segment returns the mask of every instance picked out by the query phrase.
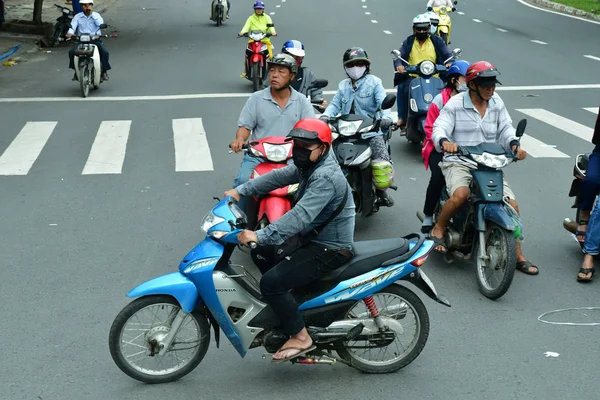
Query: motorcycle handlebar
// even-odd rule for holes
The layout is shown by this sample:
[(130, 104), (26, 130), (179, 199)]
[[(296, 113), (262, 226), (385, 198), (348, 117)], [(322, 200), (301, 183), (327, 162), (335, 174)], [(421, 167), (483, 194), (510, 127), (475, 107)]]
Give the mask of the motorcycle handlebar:
[(251, 242), (248, 242), (248, 246), (252, 249), (256, 249), (257, 247), (257, 243), (253, 241), (249, 241)]

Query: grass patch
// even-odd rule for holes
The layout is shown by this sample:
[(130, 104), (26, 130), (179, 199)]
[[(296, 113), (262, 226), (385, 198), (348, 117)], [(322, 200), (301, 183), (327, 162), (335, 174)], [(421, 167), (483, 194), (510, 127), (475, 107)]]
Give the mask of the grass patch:
[(579, 9), (599, 15), (600, 15), (600, 0), (551, 0), (551, 1)]

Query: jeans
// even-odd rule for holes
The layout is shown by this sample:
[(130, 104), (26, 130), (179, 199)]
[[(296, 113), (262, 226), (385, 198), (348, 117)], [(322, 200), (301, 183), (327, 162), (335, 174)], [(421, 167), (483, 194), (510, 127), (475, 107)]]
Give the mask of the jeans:
[[(97, 51), (99, 52), (101, 65), (101, 71), (103, 72), (107, 71), (111, 69), (109, 62), (109, 54), (103, 44), (101, 40), (94, 40), (90, 42), (97, 46)], [(74, 54), (75, 50), (79, 43), (69, 50), (69, 69), (75, 69), (74, 60)]]
[(429, 159), (429, 167), (431, 171), (431, 175), (426, 192), (426, 197), (423, 212), (426, 216), (433, 216), (434, 211), (439, 199), (440, 199), (445, 180), (440, 167), (439, 164), (442, 160), (443, 154), (434, 150), (431, 153)]
[[(246, 153), (243, 158), (238, 175), (234, 180), (233, 189), (249, 180), (255, 168), (261, 163), (265, 161), (263, 158), (250, 155), (251, 154)], [(245, 213), (247, 212), (248, 198), (244, 196), (241, 196), (238, 205)]]
[(298, 334), (305, 326), (296, 301), (290, 290), (304, 286), (318, 279), (328, 272), (338, 268), (351, 259), (351, 253), (343, 254), (335, 250), (326, 249), (314, 243), (310, 243), (294, 252), (291, 256), (267, 271), (262, 271), (263, 275), (260, 281), (260, 289), (266, 301), (270, 306), (288, 335)]
[(594, 200), (600, 191), (600, 153), (595, 150), (590, 154), (588, 167), (586, 173), (586, 177), (581, 186), (580, 197), (580, 210), (587, 211), (591, 210), (594, 204)]
[(399, 83), (397, 87), (397, 102), (396, 100), (397, 107), (398, 119), (402, 120), (406, 123), (407, 119), (408, 105), (408, 86), (414, 77), (408, 75), (407, 79)]
[(590, 216), (586, 232), (586, 236), (583, 249), (584, 253), (595, 256), (599, 254), (600, 240), (600, 202), (596, 202), (596, 204)]

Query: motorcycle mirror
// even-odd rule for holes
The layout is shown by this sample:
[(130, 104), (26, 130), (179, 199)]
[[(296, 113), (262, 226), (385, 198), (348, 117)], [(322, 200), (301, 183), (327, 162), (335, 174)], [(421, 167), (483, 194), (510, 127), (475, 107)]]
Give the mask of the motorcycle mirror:
[(392, 94), (388, 94), (384, 99), (382, 102), (381, 109), (384, 110), (390, 109), (394, 106), (396, 99), (396, 95)]
[(457, 4), (457, 1), (456, 0), (452, 3), (455, 5)]
[(452, 54), (456, 57), (460, 56), (462, 54), (462, 50), (459, 48), (455, 48), (452, 52)]
[(519, 121), (519, 122), (516, 129), (516, 136), (520, 138), (521, 137), (523, 136), (527, 123), (527, 119), (523, 119)]
[(107, 28), (107, 24), (101, 24), (100, 27), (100, 29), (106, 29)]
[(310, 86), (311, 89), (318, 89), (326, 87), (328, 84), (328, 80), (324, 79), (315, 79)]
[(395, 60), (399, 58), (400, 56), (400, 51), (396, 49), (392, 50), (390, 54), (392, 58), (393, 59)]

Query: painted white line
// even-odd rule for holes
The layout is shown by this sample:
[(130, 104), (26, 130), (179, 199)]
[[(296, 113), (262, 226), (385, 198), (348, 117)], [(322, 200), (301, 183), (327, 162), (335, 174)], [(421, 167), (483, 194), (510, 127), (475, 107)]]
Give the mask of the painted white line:
[(275, 12), (271, 12), (268, 14), (272, 15), (275, 15)]
[(593, 129), (561, 116), (553, 113), (544, 109), (515, 109), (518, 111), (533, 118), (534, 118), (554, 127), (586, 141), (591, 142), (593, 133)]
[(570, 156), (526, 134), (521, 137), (520, 142), (522, 147), (528, 154), (535, 158), (570, 158)]
[[(89, 97), (85, 98), (81, 97), (30, 97), (0, 98), (0, 103), (23, 103), (46, 102), (99, 102), (132, 101), (152, 101), (175, 100), (217, 99), (220, 98), (228, 99), (233, 98), (247, 98), (253, 93), (231, 93), (208, 93), (186, 94), (162, 95), (136, 96), (107, 96)], [(551, 85), (529, 86), (498, 86), (495, 91), (529, 91), (552, 90), (592, 89), (600, 89), (600, 84), (573, 84), (569, 85)], [(396, 93), (397, 89), (386, 89), (386, 93)], [(337, 91), (324, 91), (323, 94), (332, 95)]]
[(473, 21), (478, 23), (482, 23), (482, 21), (478, 19), (472, 19)]
[(367, 0), (361, 0), (361, 2), (365, 2)]
[(0, 175), (27, 175), (32, 166), (44, 147), (58, 122), (27, 122), (20, 132), (0, 157)]
[(376, 24), (379, 22), (376, 20), (371, 20), (372, 23)]
[(536, 40), (530, 40), (531, 42), (544, 45), (547, 45), (548, 43), (542, 41)]
[(282, 3), (284, 3), (288, 0), (281, 0)]
[(495, 29), (501, 32), (505, 32), (504, 33), (509, 31), (506, 30), (501, 28), (497, 28)]
[(280, 8), (282, 6), (280, 5), (276, 5), (276, 8)]
[(532, 5), (523, 0), (515, 0), (522, 4), (531, 8), (533, 8), (542, 11), (559, 15), (565, 17), (567, 17), (575, 19), (582, 21), (600, 25), (600, 22), (572, 15), (562, 13), (544, 8)]
[(392, 34), (393, 33), (388, 30), (383, 30), (383, 32), (389, 35), (390, 35)]
[(460, 11), (457, 11), (457, 14), (462, 15), (466, 14), (465, 13)]
[(584, 55), (584, 57), (598, 61), (600, 61), (600, 57), (598, 57), (590, 55)]
[(368, 7), (365, 5), (364, 5), (361, 7), (365, 9)]
[(90, 152), (89, 156), (82, 172), (82, 175), (101, 174), (121, 174), (126, 151), (126, 147), (130, 131), (131, 121), (127, 121), (102, 121)]
[(365, 12), (366, 15), (370, 15), (372, 13), (368, 12)]
[(585, 110), (595, 114), (598, 114), (599, 110), (599, 108), (597, 107), (593, 107), (589, 108), (582, 108)]
[(173, 119), (172, 124), (174, 136), (174, 140), (176, 163), (176, 171), (213, 171), (213, 164), (209, 146), (206, 138), (206, 134), (202, 122), (202, 118), (185, 118), (181, 119)]

